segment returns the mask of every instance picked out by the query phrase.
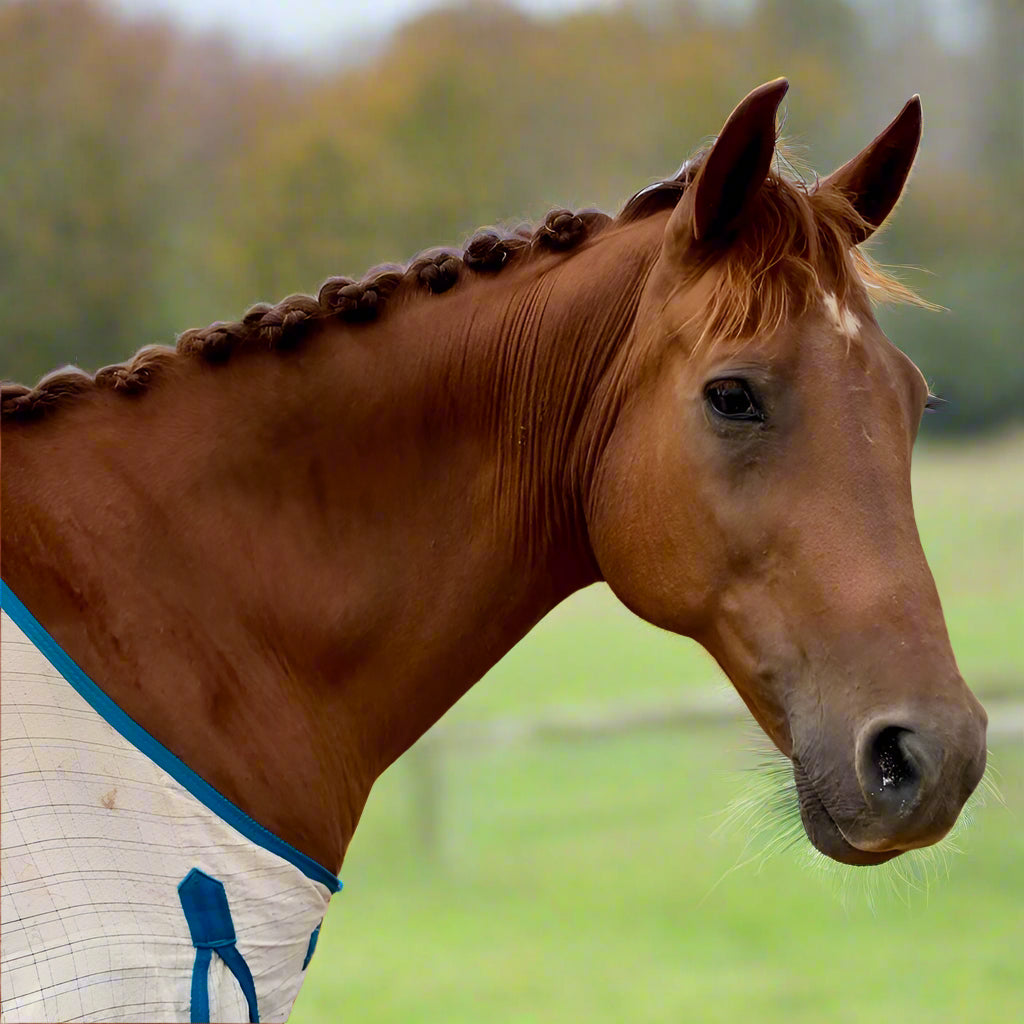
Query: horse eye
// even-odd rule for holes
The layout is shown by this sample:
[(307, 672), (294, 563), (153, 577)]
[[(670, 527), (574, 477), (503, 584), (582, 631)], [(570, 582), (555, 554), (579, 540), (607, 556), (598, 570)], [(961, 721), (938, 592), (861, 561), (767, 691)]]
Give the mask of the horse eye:
[(747, 384), (743, 380), (729, 378), (712, 382), (705, 390), (705, 398), (717, 415), (728, 419), (759, 422), (764, 420), (764, 415)]

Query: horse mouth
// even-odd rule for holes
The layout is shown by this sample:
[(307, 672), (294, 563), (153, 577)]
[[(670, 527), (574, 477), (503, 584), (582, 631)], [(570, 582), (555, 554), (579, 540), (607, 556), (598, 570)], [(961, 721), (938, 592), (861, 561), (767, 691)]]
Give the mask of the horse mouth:
[(878, 852), (863, 850), (851, 844), (830, 814), (819, 796), (800, 761), (794, 757), (792, 761), (802, 823), (807, 836), (816, 849), (833, 860), (853, 866), (872, 866), (887, 862), (900, 854), (901, 850), (889, 850)]

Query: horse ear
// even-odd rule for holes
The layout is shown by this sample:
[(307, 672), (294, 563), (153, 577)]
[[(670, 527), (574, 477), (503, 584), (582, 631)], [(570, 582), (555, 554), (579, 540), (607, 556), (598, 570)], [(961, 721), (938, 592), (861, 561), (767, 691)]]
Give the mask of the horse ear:
[(779, 78), (758, 87), (748, 94), (731, 113), (712, 148), (705, 158), (692, 187), (693, 203), (681, 203), (675, 210), (667, 228), (668, 237), (681, 249), (691, 241), (710, 242), (725, 235), (733, 227), (762, 186), (768, 173), (776, 145), (776, 116), (779, 105), (789, 87), (787, 79)]
[(920, 144), (922, 129), (922, 111), (919, 95), (914, 95), (885, 130), (859, 154), (819, 183), (817, 190), (834, 189), (845, 194), (865, 223), (854, 229), (854, 243), (858, 244), (868, 238), (888, 217), (901, 195)]

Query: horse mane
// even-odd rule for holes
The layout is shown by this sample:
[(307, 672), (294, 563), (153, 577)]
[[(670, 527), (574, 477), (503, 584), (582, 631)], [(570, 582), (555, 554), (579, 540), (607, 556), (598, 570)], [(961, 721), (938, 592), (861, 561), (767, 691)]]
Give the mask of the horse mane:
[[(524, 224), (508, 232), (490, 227), (477, 233), (460, 252), (445, 247), (423, 251), (406, 265), (388, 264), (373, 268), (359, 281), (339, 276), (326, 279), (316, 297), (296, 293), (275, 304), (254, 304), (241, 319), (184, 331), (174, 346), (144, 346), (127, 362), (104, 367), (92, 375), (73, 367), (64, 367), (42, 378), (34, 388), (6, 382), (0, 388), (0, 417), (12, 421), (34, 419), (86, 393), (109, 389), (129, 396), (144, 392), (167, 370), (185, 358), (197, 358), (211, 364), (224, 363), (238, 350), (287, 350), (297, 347), (313, 327), (331, 319), (356, 325), (378, 318), (398, 292), (445, 293), (468, 275), (488, 276), (542, 253), (570, 253), (611, 226), (628, 224), (676, 207), (695, 177), (707, 153), (706, 149), (685, 164), (674, 177), (651, 184), (633, 195), (615, 218), (596, 210), (552, 210), (535, 230)], [(836, 191), (815, 191), (801, 178), (773, 169), (744, 217), (742, 229), (724, 250), (707, 253), (694, 263), (690, 277), (699, 276), (712, 261), (722, 270), (701, 314), (700, 341), (773, 331), (808, 307), (827, 281), (839, 302), (858, 287), (867, 286), (873, 299), (932, 306), (878, 267), (853, 242), (854, 230), (865, 225), (847, 198)]]

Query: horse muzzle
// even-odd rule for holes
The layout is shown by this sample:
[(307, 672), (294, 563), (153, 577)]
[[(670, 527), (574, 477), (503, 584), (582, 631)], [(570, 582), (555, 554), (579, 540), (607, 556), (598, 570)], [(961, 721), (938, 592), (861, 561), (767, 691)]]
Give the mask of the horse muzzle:
[(856, 865), (877, 865), (909, 850), (935, 844), (948, 833), (985, 771), (987, 717), (979, 702), (964, 688), (969, 698), (955, 709), (948, 705), (928, 715), (902, 712), (872, 717), (855, 730), (851, 743), (842, 744), (851, 754), (839, 765), (827, 754), (839, 744), (816, 742), (793, 754), (794, 775), (803, 825), (811, 842), (821, 852), (840, 862)]

